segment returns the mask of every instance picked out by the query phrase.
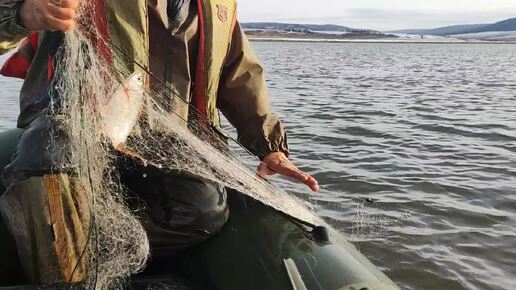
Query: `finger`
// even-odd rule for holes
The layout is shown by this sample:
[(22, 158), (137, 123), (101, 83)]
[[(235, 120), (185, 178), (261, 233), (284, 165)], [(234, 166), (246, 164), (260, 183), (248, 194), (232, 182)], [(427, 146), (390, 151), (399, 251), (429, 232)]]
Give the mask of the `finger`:
[(308, 180), (304, 183), (308, 186), (309, 186), (311, 190), (315, 192), (319, 191), (320, 188), (317, 180), (311, 176), (308, 176)]
[(298, 169), (293, 165), (289, 166), (291, 167), (273, 168), (277, 172), (281, 174), (295, 179), (307, 185), (311, 190), (315, 192), (319, 191), (319, 186), (317, 180), (311, 176), (303, 172)]
[(53, 5), (49, 5), (48, 11), (54, 18), (62, 20), (74, 20), (76, 16), (75, 9), (69, 8), (64, 8)]
[(67, 7), (75, 9), (78, 8), (80, 3), (79, 0), (68, 0), (69, 4), (69, 6)]
[(44, 24), (48, 27), (48, 30), (58, 31), (62, 31), (65, 32), (70, 30), (74, 28), (75, 26), (75, 21), (73, 20), (64, 20), (58, 19), (52, 16), (48, 16), (43, 20)]
[(49, 3), (54, 4), (49, 6), (57, 6), (63, 8), (69, 8), (74, 9), (78, 8), (79, 4), (79, 1), (77, 0), (54, 0), (49, 2)]
[(308, 180), (308, 175), (307, 175), (292, 165), (288, 166), (280, 165), (279, 166), (275, 166), (271, 169), (282, 175), (290, 177), (304, 183)]
[(288, 158), (284, 157), (285, 158), (282, 158), (280, 162), (276, 163), (272, 163), (266, 164), (270, 169), (282, 175), (287, 176), (293, 178), (302, 182), (305, 182), (308, 178), (308, 176), (298, 169)]

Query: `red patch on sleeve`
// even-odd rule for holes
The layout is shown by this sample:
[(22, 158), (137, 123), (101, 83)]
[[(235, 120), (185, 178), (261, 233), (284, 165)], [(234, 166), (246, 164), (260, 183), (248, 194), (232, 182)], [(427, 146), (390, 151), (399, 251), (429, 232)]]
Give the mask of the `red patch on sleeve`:
[(8, 59), (0, 70), (0, 74), (7, 77), (11, 77), (16, 78), (25, 79), (29, 68), (32, 63), (24, 57), (19, 54), (20, 53), (16, 53)]
[(33, 54), (37, 50), (38, 46), (38, 33), (33, 33), (21, 43), (18, 52), (14, 53), (4, 64), (0, 70), (0, 74), (7, 77), (12, 77), (16, 78), (25, 79), (28, 71), (31, 65), (31, 59), (28, 59), (20, 53), (20, 49), (31, 49)]

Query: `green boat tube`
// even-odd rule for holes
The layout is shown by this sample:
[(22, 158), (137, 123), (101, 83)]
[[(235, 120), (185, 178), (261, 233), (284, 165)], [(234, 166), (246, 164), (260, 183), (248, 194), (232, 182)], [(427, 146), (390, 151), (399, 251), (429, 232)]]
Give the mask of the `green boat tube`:
[[(233, 290), (400, 290), (397, 286), (339, 233), (323, 227), (309, 227), (301, 224), (295, 219), (284, 215), (236, 191), (229, 191), (230, 220), (220, 233), (209, 241), (184, 253), (170, 261), (152, 260), (145, 272), (133, 278), (130, 289), (147, 289), (148, 285), (171, 285), (165, 289)], [(37, 289), (36, 286), (27, 285), (17, 257), (15, 244), (2, 221), (0, 219), (0, 290), (23, 289)], [(0, 169), (7, 164), (13, 153), (20, 132), (16, 130), (0, 132)], [(181, 283), (183, 288), (172, 288), (173, 283)], [(0, 194), (5, 191), (0, 182)]]

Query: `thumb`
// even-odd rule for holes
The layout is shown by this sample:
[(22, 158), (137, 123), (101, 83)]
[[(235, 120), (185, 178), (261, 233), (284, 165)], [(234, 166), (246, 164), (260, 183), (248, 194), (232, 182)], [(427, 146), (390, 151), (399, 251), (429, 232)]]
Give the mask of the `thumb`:
[(262, 162), (258, 167), (257, 172), (260, 177), (265, 178), (268, 176), (270, 176), (276, 174), (276, 172), (269, 168), (266, 164)]

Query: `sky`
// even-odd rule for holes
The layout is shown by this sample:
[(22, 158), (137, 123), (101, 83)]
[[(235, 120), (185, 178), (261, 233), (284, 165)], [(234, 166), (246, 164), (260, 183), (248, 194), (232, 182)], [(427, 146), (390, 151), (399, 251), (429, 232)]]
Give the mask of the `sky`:
[(318, 0), (314, 1), (304, 0), (239, 0), (239, 22), (268, 21), (319, 24), (337, 24), (357, 28), (365, 28), (383, 31), (399, 29), (419, 28), (432, 28), (460, 24), (473, 24), (492, 23), (509, 18), (516, 17), (516, 0)]

